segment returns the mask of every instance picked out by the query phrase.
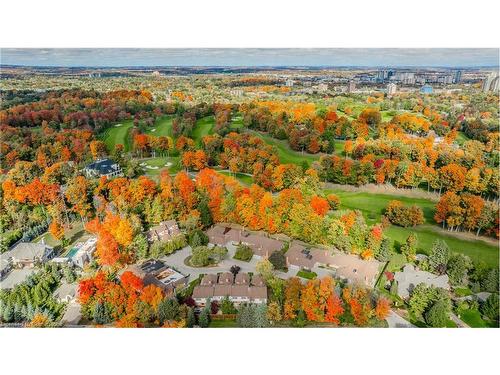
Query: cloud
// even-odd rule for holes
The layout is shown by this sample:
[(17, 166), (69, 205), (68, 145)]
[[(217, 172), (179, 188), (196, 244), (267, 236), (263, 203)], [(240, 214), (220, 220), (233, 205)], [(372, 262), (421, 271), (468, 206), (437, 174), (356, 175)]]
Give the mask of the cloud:
[(208, 48), (194, 49), (51, 49), (17, 49), (1, 49), (1, 63), (11, 65), (85, 66), (271, 66), (275, 65), (287, 66), (462, 66), (466, 67), (481, 66), (499, 66), (499, 49), (398, 49), (372, 48), (364, 49), (360, 48), (314, 49), (261, 49), (257, 48), (245, 49), (212, 49)]

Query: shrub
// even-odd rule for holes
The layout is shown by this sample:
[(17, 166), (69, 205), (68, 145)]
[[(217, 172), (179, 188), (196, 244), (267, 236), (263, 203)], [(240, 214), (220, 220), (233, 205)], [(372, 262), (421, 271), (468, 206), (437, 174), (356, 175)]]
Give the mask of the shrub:
[(433, 304), (429, 310), (425, 314), (425, 319), (427, 324), (433, 327), (445, 327), (447, 322), (448, 318), (449, 311), (446, 302), (439, 300)]
[(481, 313), (487, 317), (492, 320), (497, 321), (499, 320), (499, 295), (495, 293), (489, 296), (486, 301), (482, 304), (480, 309)]
[(332, 193), (327, 196), (328, 204), (329, 202), (330, 209), (335, 210), (339, 209), (340, 205), (341, 202), (339, 197), (336, 195)]
[(269, 256), (269, 260), (272, 264), (276, 270), (282, 270), (286, 269), (286, 258), (284, 254), (280, 251), (275, 251)]
[(248, 262), (252, 259), (253, 255), (253, 253), (252, 249), (248, 246), (243, 244), (239, 244), (237, 248), (235, 253), (234, 258), (239, 260)]
[(396, 200), (392, 200), (388, 205), (384, 213), (391, 223), (404, 227), (416, 226), (424, 223), (424, 219), (423, 210), (419, 207), (415, 205), (408, 207), (404, 206), (402, 202)]
[(209, 240), (208, 236), (202, 231), (199, 229), (195, 229), (189, 233), (188, 244), (193, 248), (200, 246), (204, 246), (208, 244)]
[(450, 258), (450, 250), (448, 246), (445, 241), (437, 239), (433, 244), (431, 251), (429, 255), (429, 264), (432, 270), (432, 271), (436, 272), (440, 274), (444, 274), (446, 270), (446, 267)]

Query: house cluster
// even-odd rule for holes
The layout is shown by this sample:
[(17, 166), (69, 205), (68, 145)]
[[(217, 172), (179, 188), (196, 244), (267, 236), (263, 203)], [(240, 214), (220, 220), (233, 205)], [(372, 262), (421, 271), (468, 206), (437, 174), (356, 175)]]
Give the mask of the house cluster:
[(170, 267), (160, 260), (151, 259), (142, 263), (130, 265), (121, 271), (120, 275), (127, 271), (129, 271), (133, 273), (142, 280), (145, 286), (153, 284), (159, 287), (168, 295), (175, 293), (176, 290), (186, 286), (189, 275), (184, 275)]
[(394, 279), (397, 283), (398, 295), (404, 299), (408, 298), (413, 290), (417, 285), (422, 283), (428, 286), (438, 287), (446, 290), (450, 290), (449, 279), (447, 275), (436, 275), (426, 271), (422, 271), (410, 264), (404, 265), (403, 271), (395, 272)]
[(203, 277), (200, 284), (194, 288), (192, 296), (197, 306), (204, 306), (209, 301), (220, 301), (227, 297), (232, 302), (236, 305), (247, 303), (263, 304), (267, 303), (267, 288), (261, 276), (254, 274), (251, 278), (248, 273), (241, 272), (234, 276), (231, 272), (226, 272), (219, 275), (213, 274), (208, 274)]
[(335, 276), (345, 280), (351, 283), (362, 284), (373, 287), (379, 274), (380, 262), (373, 260), (363, 260), (354, 255), (347, 254), (328, 249), (308, 248), (306, 244), (303, 244), (295, 240), (285, 254), (288, 268), (297, 269), (311, 270), (316, 267), (324, 267), (328, 268), (334, 272)]
[(229, 243), (238, 244), (240, 243), (249, 246), (252, 250), (255, 256), (259, 258), (268, 258), (273, 252), (281, 250), (283, 246), (283, 242), (269, 237), (262, 232), (254, 233), (244, 230), (244, 228), (234, 224), (217, 224), (211, 228), (206, 232), (210, 243), (217, 245), (224, 246)]
[(164, 242), (169, 241), (180, 234), (181, 234), (180, 230), (175, 220), (164, 221), (159, 223), (158, 225), (151, 228), (147, 231), (146, 236), (149, 243), (154, 243), (152, 242), (160, 241)]
[(0, 273), (1, 289), (10, 289), (26, 280), (26, 278), (35, 272), (35, 266), (46, 262), (50, 260), (54, 257), (54, 249), (43, 242), (37, 243), (19, 242), (11, 249), (0, 255)]
[(83, 173), (85, 174), (87, 178), (97, 178), (105, 176), (105, 177), (110, 178), (116, 177), (123, 176), (123, 172), (119, 164), (116, 163), (110, 159), (106, 158), (104, 159), (96, 160), (96, 161), (88, 165), (83, 169)]

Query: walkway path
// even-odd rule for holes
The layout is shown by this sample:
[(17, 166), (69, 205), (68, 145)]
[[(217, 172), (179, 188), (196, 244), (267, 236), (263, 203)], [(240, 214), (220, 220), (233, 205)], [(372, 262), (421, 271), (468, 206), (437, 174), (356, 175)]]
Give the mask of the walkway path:
[(388, 317), (386, 318), (389, 328), (415, 328), (415, 326), (403, 318), (395, 312), (391, 310)]
[(450, 319), (455, 323), (456, 323), (459, 328), (469, 328), (471, 327), (464, 322), (456, 315), (452, 312), (450, 312)]

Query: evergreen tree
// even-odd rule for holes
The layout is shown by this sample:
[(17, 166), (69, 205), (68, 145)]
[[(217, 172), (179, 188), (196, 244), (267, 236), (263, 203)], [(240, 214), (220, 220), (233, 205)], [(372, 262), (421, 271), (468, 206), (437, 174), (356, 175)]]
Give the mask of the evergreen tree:
[(492, 320), (497, 321), (499, 320), (499, 295), (496, 293), (492, 293), (487, 299), (481, 306), (480, 309), (483, 315), (487, 317)]
[(401, 253), (405, 255), (408, 260), (412, 260), (415, 259), (416, 252), (417, 248), (418, 239), (416, 235), (417, 234), (411, 233), (407, 238), (405, 242), (401, 247)]
[(379, 251), (375, 254), (375, 258), (381, 262), (385, 262), (389, 261), (392, 255), (392, 250), (390, 245), (390, 239), (386, 237), (384, 237), (381, 242), (379, 249)]
[(111, 322), (110, 312), (105, 303), (101, 302), (98, 302), (95, 307), (93, 314), (93, 319), (96, 324), (106, 324), (110, 322)]
[(269, 323), (269, 321), (267, 317), (267, 305), (265, 304), (261, 304), (256, 308), (255, 315), (255, 327), (258, 327), (263, 328), (268, 327)]
[(161, 301), (158, 306), (158, 317), (161, 324), (162, 324), (166, 321), (171, 320), (176, 320), (179, 315), (179, 305), (178, 301), (174, 298), (166, 298)]
[(198, 205), (198, 210), (200, 213), (200, 221), (203, 227), (205, 228), (209, 227), (213, 224), (213, 220), (208, 204), (208, 199), (205, 195), (200, 201)]
[(186, 323), (186, 326), (190, 328), (194, 327), (196, 324), (196, 319), (194, 311), (195, 310), (191, 307), (188, 311)]
[(8, 304), (4, 307), (3, 311), (2, 318), (3, 321), (8, 323), (13, 321), (14, 319), (14, 312), (12, 306), (9, 304)]
[(139, 234), (135, 236), (132, 242), (129, 246), (130, 249), (134, 251), (136, 256), (140, 259), (144, 259), (148, 257), (149, 248), (149, 244), (144, 234), (140, 233)]
[(207, 306), (201, 311), (199, 318), (199, 325), (201, 328), (205, 328), (209, 326), (210, 322), (210, 304), (211, 303), (207, 302)]
[(449, 311), (447, 303), (443, 300), (439, 300), (435, 302), (425, 314), (425, 319), (427, 324), (433, 327), (445, 327), (449, 316)]
[(431, 251), (429, 255), (429, 264), (432, 270), (433, 271), (439, 274), (444, 274), (446, 270), (446, 267), (450, 258), (450, 250), (448, 246), (445, 241), (437, 239), (433, 244)]

